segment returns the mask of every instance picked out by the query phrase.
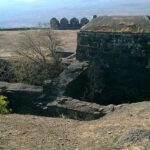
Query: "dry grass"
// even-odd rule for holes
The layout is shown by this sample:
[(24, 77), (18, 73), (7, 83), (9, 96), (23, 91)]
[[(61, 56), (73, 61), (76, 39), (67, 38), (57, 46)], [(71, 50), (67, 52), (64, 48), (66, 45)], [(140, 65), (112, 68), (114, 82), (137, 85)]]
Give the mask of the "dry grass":
[(0, 116), (0, 149), (20, 150), (81, 150), (139, 150), (150, 150), (150, 139), (146, 139), (137, 143), (126, 144), (125, 148), (117, 148), (116, 143), (120, 136), (125, 135), (130, 131), (134, 129), (146, 129), (150, 130), (150, 102), (143, 102), (141, 103), (127, 105), (104, 117), (98, 120), (82, 122), (63, 118), (59, 119), (52, 118), (38, 117), (33, 116), (13, 115)]
[[(24, 33), (26, 32), (34, 35), (34, 34), (38, 33), (34, 30), (30, 30), (28, 31), (0, 31), (0, 57), (11, 57), (15, 55), (14, 52), (19, 46), (19, 42), (20, 43), (22, 38), (24, 37)], [(76, 48), (77, 38), (77, 34), (78, 30), (58, 30), (54, 31), (58, 37), (61, 41), (62, 43), (62, 47), (60, 47), (66, 51), (68, 51), (75, 52)], [(41, 33), (44, 30), (40, 30)]]

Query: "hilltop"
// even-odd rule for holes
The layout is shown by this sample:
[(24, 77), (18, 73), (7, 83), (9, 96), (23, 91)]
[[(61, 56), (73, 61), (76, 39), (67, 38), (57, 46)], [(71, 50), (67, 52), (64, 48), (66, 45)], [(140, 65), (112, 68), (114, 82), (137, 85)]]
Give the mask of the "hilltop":
[[(90, 121), (86, 121), (72, 120), (64, 116), (64, 114), (60, 114), (60, 118), (55, 118), (38, 116), (34, 116), (29, 113), (23, 114), (19, 114), (0, 115), (0, 150), (15, 150), (48, 150), (46, 149), (53, 150), (114, 150), (150, 150), (150, 110), (150, 102), (142, 102), (138, 103), (117, 105), (116, 105), (114, 109), (109, 113), (98, 119)], [(24, 31), (5, 31), (0, 33), (0, 49), (1, 53), (0, 57), (11, 58), (15, 56), (13, 52), (16, 48), (18, 44), (24, 33)], [(63, 44), (62, 44), (61, 48), (71, 52), (75, 52), (77, 39), (77, 31), (64, 30), (66, 31), (54, 31), (61, 39)], [(66, 101), (61, 101), (63, 106)], [(70, 71), (74, 74), (74, 69)], [(80, 71), (80, 68), (77, 67), (77, 70)], [(65, 79), (62, 83), (66, 83)], [(11, 93), (11, 89), (7, 91)], [(78, 107), (84, 105), (77, 105)], [(27, 32), (33, 32), (32, 30)], [(46, 110), (46, 107), (42, 108)]]
[(150, 122), (149, 118), (150, 114), (150, 102), (141, 102), (143, 103), (128, 104), (124, 105), (113, 112), (97, 120), (91, 121), (83, 121), (71, 120), (63, 117), (61, 118), (52, 118), (40, 117), (28, 115), (20, 115), (16, 114), (6, 115), (0, 115), (0, 150), (7, 150), (5, 149), (14, 150), (45, 150), (49, 149), (50, 150), (87, 150), (150, 150)]

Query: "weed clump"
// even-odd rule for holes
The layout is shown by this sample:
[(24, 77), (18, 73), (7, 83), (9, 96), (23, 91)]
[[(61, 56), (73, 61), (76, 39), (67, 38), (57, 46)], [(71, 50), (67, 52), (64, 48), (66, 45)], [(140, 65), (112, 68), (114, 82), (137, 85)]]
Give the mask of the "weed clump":
[(10, 110), (8, 106), (9, 103), (7, 97), (0, 95), (0, 114), (7, 114), (11, 112), (11, 108)]

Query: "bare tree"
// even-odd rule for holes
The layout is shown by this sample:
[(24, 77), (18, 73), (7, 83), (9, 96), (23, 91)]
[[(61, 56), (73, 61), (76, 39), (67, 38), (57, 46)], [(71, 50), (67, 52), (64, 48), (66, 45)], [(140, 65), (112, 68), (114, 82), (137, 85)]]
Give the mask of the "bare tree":
[(21, 39), (20, 45), (18, 50), (15, 52), (20, 55), (18, 56), (23, 56), (23, 57), (28, 59), (36, 63), (47, 63), (50, 59), (57, 60), (58, 60), (56, 53), (57, 50), (60, 49), (61, 44), (57, 37), (56, 36), (53, 31), (49, 30), (37, 30), (39, 31), (35, 31), (35, 33), (31, 32), (33, 33), (25, 32), (23, 38), (24, 39)]
[(50, 79), (56, 77), (62, 70), (61, 60), (57, 55), (57, 50), (60, 49), (61, 44), (54, 32), (50, 30), (44, 29), (42, 30), (25, 32), (20, 42), (20, 46), (16, 52), (18, 55), (18, 62), (14, 65), (16, 77), (18, 82), (24, 82), (32, 84), (36, 84), (38, 85), (42, 84), (44, 80)]

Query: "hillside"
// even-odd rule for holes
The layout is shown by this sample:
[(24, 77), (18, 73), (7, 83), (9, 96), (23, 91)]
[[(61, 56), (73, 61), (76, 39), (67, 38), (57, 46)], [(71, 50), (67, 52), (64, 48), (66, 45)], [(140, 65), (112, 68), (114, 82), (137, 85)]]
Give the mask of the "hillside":
[[(1, 31), (0, 34), (0, 57), (11, 57), (15, 55), (14, 52), (15, 50), (19, 48), (19, 44), (24, 36), (24, 33), (29, 33), (33, 35), (36, 35), (37, 33), (38, 32), (34, 30), (31, 30), (27, 31)], [(61, 48), (67, 51), (75, 52), (76, 48), (77, 34), (78, 30), (57, 30), (59, 31), (54, 31), (56, 35), (59, 39), (61, 42)], [(43, 32), (43, 30), (39, 30), (37, 31)]]
[(19, 115), (15, 114), (9, 115), (0, 115), (0, 150), (49, 150), (98, 150), (150, 150), (150, 108), (150, 102), (141, 102), (143, 103), (130, 104), (125, 105), (112, 113), (98, 120), (90, 121), (80, 121), (67, 119), (62, 116), (62, 118), (51, 118), (41, 117), (26, 115)]

